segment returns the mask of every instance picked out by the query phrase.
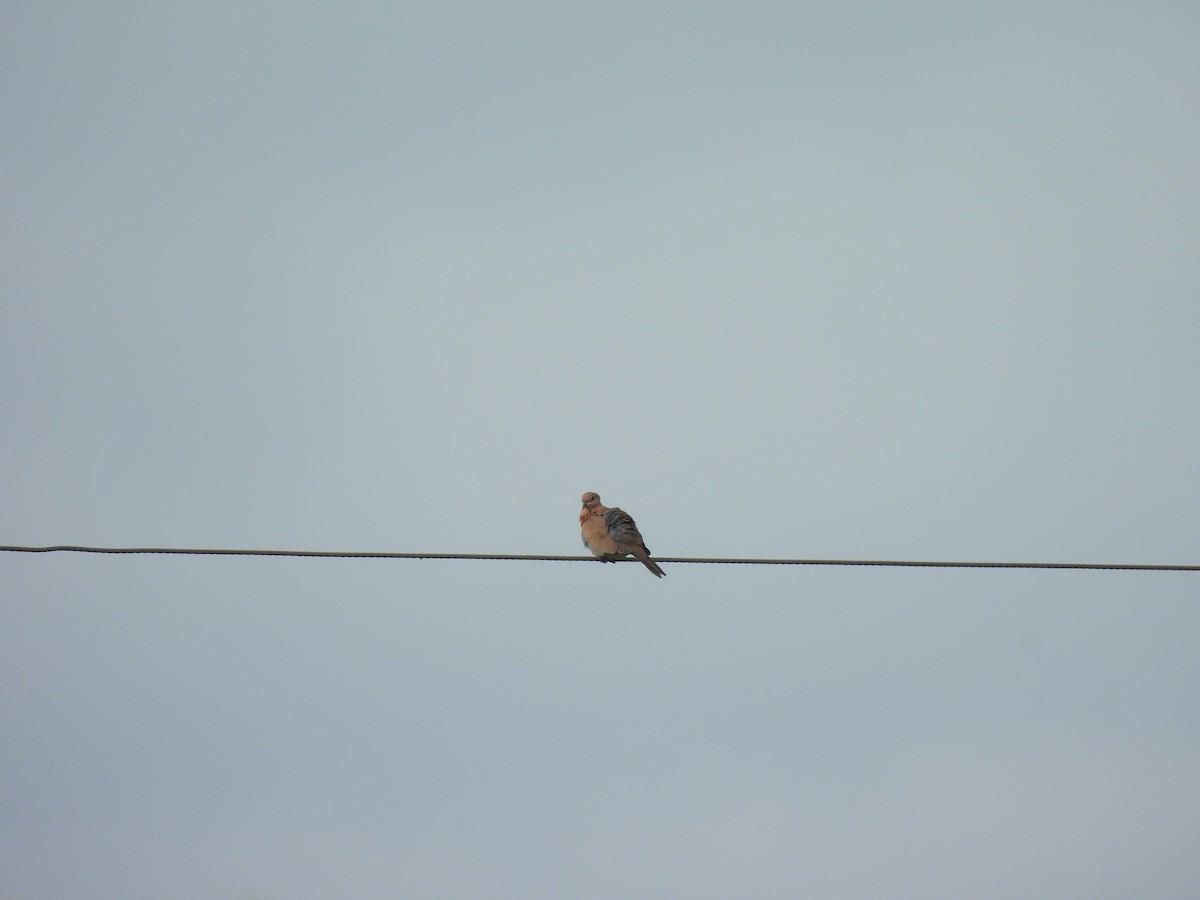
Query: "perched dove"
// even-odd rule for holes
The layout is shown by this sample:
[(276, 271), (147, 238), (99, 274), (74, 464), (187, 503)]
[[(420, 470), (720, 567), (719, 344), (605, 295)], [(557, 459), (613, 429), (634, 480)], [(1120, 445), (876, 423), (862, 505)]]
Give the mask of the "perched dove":
[(599, 495), (593, 492), (582, 494), (582, 511), (580, 515), (582, 539), (585, 546), (605, 563), (632, 555), (657, 577), (662, 577), (666, 574), (650, 557), (650, 553), (631, 516), (619, 508), (606, 508), (601, 503)]

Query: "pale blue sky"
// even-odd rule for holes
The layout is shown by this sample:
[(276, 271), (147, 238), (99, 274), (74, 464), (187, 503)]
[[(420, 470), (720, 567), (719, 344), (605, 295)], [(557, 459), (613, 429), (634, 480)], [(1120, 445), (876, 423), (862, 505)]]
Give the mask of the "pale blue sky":
[[(1200, 256), (1200, 12), (1192, 4), (389, 4), (355, 3), (4, 3), (0, 70), (4, 325), (0, 332), (0, 418), (5, 424), (0, 543), (569, 554), (580, 551), (576, 514), (584, 490), (632, 512), (657, 555), (1196, 563), (1200, 516)], [(10, 900), (315, 900), (332, 896), (450, 898), (1193, 898), (1200, 890), (1193, 841), (1200, 828), (1200, 582), (1194, 574), (669, 566), (661, 581), (634, 565), (5, 554), (1, 561), (0, 897)]]

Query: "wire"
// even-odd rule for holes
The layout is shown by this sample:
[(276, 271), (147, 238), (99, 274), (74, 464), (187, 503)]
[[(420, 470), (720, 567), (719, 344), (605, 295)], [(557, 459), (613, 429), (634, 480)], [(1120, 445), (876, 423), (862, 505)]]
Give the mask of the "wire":
[[(490, 560), (588, 562), (600, 561), (591, 556), (507, 554), (277, 550), (170, 548), (133, 547), (121, 548), (59, 545), (42, 547), (0, 546), (0, 551), (27, 553), (72, 552), (106, 554), (149, 554), (347, 558)], [(658, 563), (688, 564), (786, 565), (967, 568), (1105, 570), (1143, 571), (1200, 571), (1200, 565), (1028, 562), (982, 562), (946, 561), (799, 559), (654, 557)], [(633, 559), (624, 559), (617, 562), (637, 562)]]

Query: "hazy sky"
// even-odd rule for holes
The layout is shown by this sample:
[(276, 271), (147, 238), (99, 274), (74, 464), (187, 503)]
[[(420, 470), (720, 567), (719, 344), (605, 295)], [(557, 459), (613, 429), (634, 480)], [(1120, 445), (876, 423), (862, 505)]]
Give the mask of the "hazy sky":
[[(0, 330), (0, 543), (575, 554), (582, 491), (632, 512), (656, 555), (1200, 563), (1200, 8), (1191, 3), (350, 3), (0, 3), (3, 326)], [(1200, 577), (1192, 573), (666, 566), (660, 581), (635, 564), (0, 554), (0, 896), (5, 900), (321, 900), (328, 898), (855, 898), (1093, 900), (1200, 896)]]

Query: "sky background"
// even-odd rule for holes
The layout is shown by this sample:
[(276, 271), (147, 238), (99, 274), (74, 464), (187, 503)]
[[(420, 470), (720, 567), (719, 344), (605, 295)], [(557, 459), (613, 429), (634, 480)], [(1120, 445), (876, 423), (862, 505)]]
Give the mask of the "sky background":
[[(1200, 8), (1192, 3), (350, 3), (0, 3), (3, 326), (0, 330), (0, 544), (576, 554), (583, 491), (632, 512), (656, 555), (1198, 564), (1200, 523)], [(16, 900), (316, 900), (330, 897), (497, 898), (1187, 898), (1200, 896), (1199, 575), (1187, 573), (667, 565), (661, 581), (634, 564), (4, 554), (0, 557), (0, 899)]]

